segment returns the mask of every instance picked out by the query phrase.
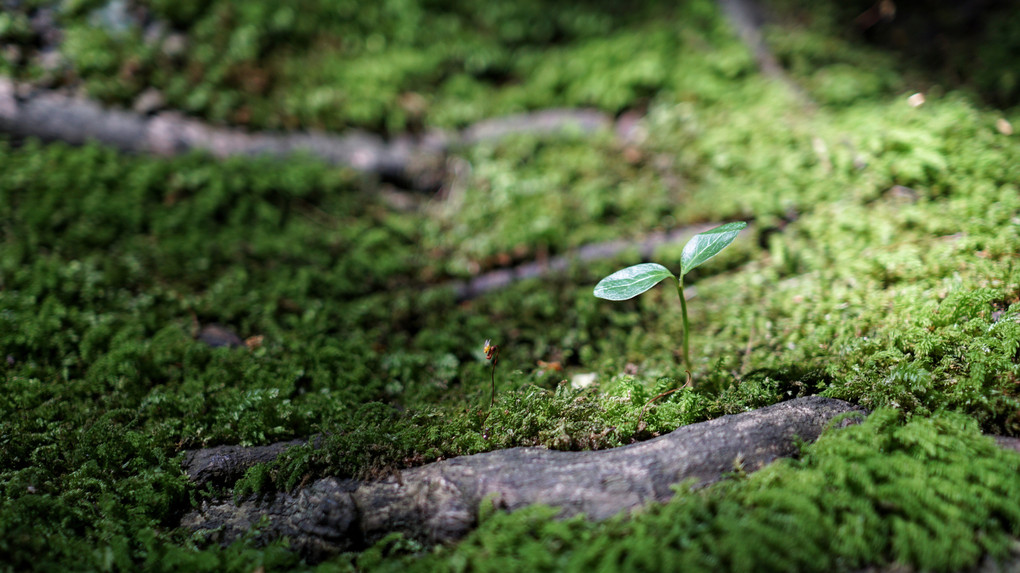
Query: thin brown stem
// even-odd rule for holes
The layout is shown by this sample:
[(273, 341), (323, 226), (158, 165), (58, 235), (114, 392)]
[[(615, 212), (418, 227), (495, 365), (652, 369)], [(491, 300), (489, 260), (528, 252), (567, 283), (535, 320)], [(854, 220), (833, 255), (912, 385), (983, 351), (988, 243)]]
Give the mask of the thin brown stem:
[(638, 427), (640, 428), (643, 416), (647, 407), (656, 401), (680, 389), (681, 388), (675, 388), (661, 393), (647, 402), (643, 407), (639, 415), (638, 422)]
[(485, 340), (484, 351), (486, 355), (486, 358), (492, 362), (491, 377), (491, 388), (490, 411), (494, 404), (495, 396), (495, 374), (496, 364), (498, 363), (499, 347), (498, 345), (492, 345), (489, 340)]
[(683, 278), (682, 276), (677, 279), (677, 289), (681, 304), (682, 314), (683, 343), (684, 359), (684, 363), (687, 370), (691, 371), (691, 366), (689, 346), (689, 325), (688, 321), (686, 300), (683, 285)]

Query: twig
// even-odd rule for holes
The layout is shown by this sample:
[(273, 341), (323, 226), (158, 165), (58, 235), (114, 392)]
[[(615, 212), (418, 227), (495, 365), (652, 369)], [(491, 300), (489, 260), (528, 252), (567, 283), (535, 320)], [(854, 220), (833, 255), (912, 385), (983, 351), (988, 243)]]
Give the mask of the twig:
[(691, 387), (692, 381), (692, 376), (689, 370), (686, 372), (687, 380), (683, 386), (669, 390), (658, 395), (650, 400), (643, 406), (638, 419), (638, 428), (640, 428), (643, 415), (647, 407), (656, 401), (666, 396), (683, 388)]

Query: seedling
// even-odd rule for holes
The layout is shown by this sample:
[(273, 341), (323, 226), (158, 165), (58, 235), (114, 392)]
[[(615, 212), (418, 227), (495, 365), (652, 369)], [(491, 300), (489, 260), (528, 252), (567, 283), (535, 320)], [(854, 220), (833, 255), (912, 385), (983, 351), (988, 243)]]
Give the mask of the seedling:
[(692, 270), (712, 258), (733, 242), (740, 231), (746, 227), (746, 222), (740, 221), (725, 224), (696, 235), (685, 244), (681, 257), (681, 267), (679, 276), (675, 275), (662, 265), (654, 263), (643, 263), (620, 270), (604, 278), (595, 286), (594, 295), (599, 298), (616, 301), (627, 300), (642, 294), (666, 278), (676, 279), (677, 289), (681, 304), (684, 358), (686, 368), (690, 372), (689, 331), (686, 301), (683, 288), (683, 277)]

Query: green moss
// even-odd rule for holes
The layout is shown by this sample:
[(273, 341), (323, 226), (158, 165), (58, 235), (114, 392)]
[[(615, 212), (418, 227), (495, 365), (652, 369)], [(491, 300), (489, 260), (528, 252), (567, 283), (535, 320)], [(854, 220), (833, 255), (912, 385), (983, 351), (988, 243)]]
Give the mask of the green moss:
[[(399, 214), (357, 189), (349, 176), (309, 161), (214, 163), (200, 156), (169, 160), (127, 159), (96, 147), (29, 146), (2, 148), (7, 175), (0, 186), (4, 239), (0, 321), (9, 436), (2, 449), (8, 530), (54, 540), (56, 561), (114, 538), (93, 525), (129, 530), (118, 558), (138, 562), (148, 544), (180, 546), (160, 525), (210, 492), (192, 491), (176, 470), (178, 448), (220, 443), (262, 443), (323, 432), (323, 447), (295, 449), (275, 464), (257, 467), (235, 491), (271, 491), (322, 475), (374, 476), (402, 466), (502, 447), (536, 445), (565, 449), (614, 447), (708, 418), (817, 392), (925, 416), (946, 408), (967, 413), (985, 429), (1016, 434), (1016, 296), (1015, 147), (994, 131), (992, 117), (957, 99), (933, 100), (903, 120), (899, 102), (800, 120), (784, 133), (755, 128), (783, 99), (763, 99), (752, 120), (729, 121), (725, 104), (662, 106), (651, 113), (662, 134), (650, 141), (651, 154), (684, 156), (668, 168), (684, 178), (686, 202), (668, 212), (678, 223), (745, 211), (784, 227), (780, 234), (750, 236), (693, 279), (701, 300), (694, 309), (695, 387), (652, 399), (686, 381), (677, 354), (677, 308), (666, 292), (611, 306), (591, 297), (590, 284), (618, 262), (596, 263), (460, 305), (444, 290), (405, 289), (436, 269), (418, 255), (420, 245), (459, 253), (467, 262), (486, 253), (461, 244), (468, 235), (434, 233), (423, 213)], [(606, 178), (598, 167), (611, 146), (586, 148), (569, 139), (542, 146), (514, 140), (477, 156), (520, 158), (476, 177), (482, 182), (531, 168), (613, 202), (609, 189), (643, 173), (643, 167), (619, 165), (620, 173)], [(264, 336), (257, 350), (209, 349), (191, 339), (194, 320), (227, 324), (244, 336)], [(620, 237), (664, 216), (666, 201), (632, 202), (590, 237)], [(480, 347), (486, 337), (502, 345), (496, 407), (488, 414), (488, 371)], [(101, 517), (94, 509), (106, 498), (128, 507), (145, 498), (145, 512)], [(580, 372), (595, 372), (597, 385), (581, 392), (557, 382)], [(32, 524), (34, 511), (66, 515), (43, 533)], [(479, 196), (472, 208), (495, 220), (518, 207), (491, 208)], [(571, 229), (575, 208), (548, 211), (558, 228)], [(443, 223), (480, 225), (469, 211), (448, 211)], [(538, 359), (567, 367), (563, 374), (539, 374)], [(912, 186), (903, 198), (888, 191), (893, 185)], [(680, 254), (663, 249), (664, 263), (674, 265)], [(568, 232), (558, 249), (582, 242)], [(30, 560), (31, 545), (11, 562)]]
[(899, 91), (940, 91), (966, 88), (994, 106), (1015, 106), (1020, 92), (1017, 88), (1018, 66), (1009, 55), (1015, 51), (1018, 40), (1016, 24), (1020, 15), (1015, 6), (1007, 3), (973, 11), (962, 5), (927, 6), (922, 3), (897, 4), (891, 12), (881, 16), (880, 6), (840, 2), (804, 2), (800, 0), (769, 0), (766, 12), (770, 17), (767, 36), (768, 44), (778, 58), (820, 102), (841, 105)]
[[(610, 2), (545, 2), (538, 0), (494, 7), (456, 1), (438, 2), (400, 1), (368, 6), (352, 2), (239, 2), (224, 0), (210, 3), (140, 2), (141, 12), (161, 25), (151, 26), (141, 20), (100, 27), (102, 3), (72, 3), (58, 13), (67, 35), (60, 49), (68, 64), (56, 81), (84, 81), (92, 97), (128, 106), (147, 88), (157, 88), (171, 106), (215, 121), (269, 128), (316, 127), (334, 129), (355, 126), (390, 132), (419, 129), (424, 125), (458, 126), (487, 117), (525, 109), (565, 106), (594, 106), (612, 112), (643, 105), (661, 89), (704, 95), (724, 89), (722, 80), (750, 73), (752, 64), (744, 51), (733, 44), (721, 54), (708, 49), (708, 45), (733, 42), (710, 2), (701, 1), (668, 8), (650, 1), (624, 9)], [(19, 75), (54, 82), (54, 74), (31, 65), (41, 58), (32, 44), (38, 41), (26, 24), (32, 8), (20, 7), (0, 24), (0, 39), (25, 44), (25, 57), (6, 66)], [(683, 66), (677, 66), (677, 53), (684, 53)]]
[[(107, 98), (132, 98), (133, 82), (163, 86), (174, 105), (226, 120), (247, 105), (254, 125), (367, 125), (394, 130), (418, 121), (455, 125), (493, 113), (550, 105), (596, 105), (608, 111), (647, 106), (647, 136), (625, 146), (610, 137), (515, 138), (459, 151), (471, 172), (420, 210), (399, 212), (385, 202), (375, 183), (306, 158), (217, 161), (198, 155), (174, 159), (126, 157), (97, 146), (74, 148), (30, 142), (0, 144), (0, 495), (0, 561), (14, 568), (172, 568), (220, 571), (302, 567), (284, 545), (202, 547), (174, 527), (179, 515), (212, 496), (267, 493), (327, 474), (365, 478), (442, 458), (513, 446), (598, 450), (645, 439), (694, 422), (816, 392), (902, 412), (906, 426), (884, 413), (862, 428), (832, 435), (795, 461), (605, 525), (551, 521), (546, 509), (491, 517), (465, 545), (430, 552), (399, 538), (327, 566), (400, 567), (405, 556), (421, 567), (505, 566), (504, 554), (537, 568), (642, 567), (740, 568), (752, 558), (776, 568), (857, 568), (896, 560), (932, 570), (965, 567), (985, 551), (998, 555), (1018, 520), (1001, 499), (1015, 499), (1015, 462), (977, 437), (977, 429), (1017, 435), (1020, 281), (1017, 273), (1020, 148), (995, 125), (1016, 113), (983, 110), (961, 94), (931, 95), (921, 108), (907, 107), (879, 54), (862, 73), (845, 38), (821, 53), (792, 35), (782, 54), (802, 78), (824, 79), (835, 104), (806, 114), (783, 88), (759, 78), (709, 2), (685, 3), (676, 22), (649, 7), (619, 19), (612, 8), (561, 7), (550, 22), (541, 3), (427, 10), (411, 2), (367, 8), (323, 25), (345, 27), (351, 46), (330, 46), (315, 22), (318, 6), (153, 3), (151, 7), (190, 37), (186, 54), (137, 52), (138, 31), (115, 37), (83, 28), (89, 2), (65, 12), (93, 90), (111, 81)], [(595, 281), (638, 255), (587, 263), (461, 302), (440, 282), (598, 241), (628, 238), (694, 223), (750, 218), (755, 226), (722, 255), (690, 275), (694, 357), (690, 388), (679, 357), (679, 307), (664, 288), (624, 303), (603, 303), (590, 294)], [(179, 472), (181, 449), (226, 443), (261, 444), (315, 434), (326, 437), (253, 469), (232, 491), (197, 490)], [(199, 325), (219, 323), (252, 340), (253, 349), (212, 349), (193, 339)], [(350, 77), (379, 98), (336, 102), (324, 85)], [(501, 345), (496, 402), (490, 413), (485, 338)], [(424, 121), (394, 103), (416, 89), (430, 107)], [(298, 75), (316, 57), (305, 82), (259, 84), (259, 71)], [(960, 546), (959, 556), (926, 562), (935, 542)], [(452, 38), (434, 51), (413, 49), (423, 33)], [(654, 259), (674, 269), (681, 258), (677, 246), (663, 246)], [(595, 374), (595, 384), (579, 391), (569, 383), (577, 374)], [(800, 550), (783, 541), (798, 536), (807, 540)], [(464, 22), (484, 23), (485, 38)]]

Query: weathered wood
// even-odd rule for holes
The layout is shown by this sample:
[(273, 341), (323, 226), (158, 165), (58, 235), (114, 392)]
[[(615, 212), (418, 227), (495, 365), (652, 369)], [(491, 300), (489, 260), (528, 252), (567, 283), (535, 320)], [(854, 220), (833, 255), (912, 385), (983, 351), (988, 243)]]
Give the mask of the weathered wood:
[(265, 540), (286, 536), (308, 559), (315, 560), (335, 553), (361, 548), (396, 530), (427, 544), (454, 541), (472, 530), (482, 501), (510, 511), (536, 503), (560, 508), (562, 517), (583, 513), (597, 521), (651, 502), (664, 502), (673, 495), (672, 484), (691, 479), (699, 486), (707, 485), (738, 469), (752, 472), (777, 459), (797, 454), (797, 440), (814, 441), (837, 415), (863, 411), (849, 403), (821, 397), (806, 397), (743, 413), (685, 427), (648, 441), (609, 450), (578, 452), (551, 451), (543, 448), (517, 448), (461, 457), (401, 471), (382, 481), (368, 482), (323, 478), (293, 493), (281, 493), (265, 504), (253, 498), (236, 505), (232, 502), (206, 503), (183, 518), (182, 527), (209, 532), (212, 539), (225, 543), (237, 538), (266, 515), (270, 522), (261, 534)]
[(469, 145), (479, 143), (496, 141), (512, 135), (525, 134), (534, 135), (553, 134), (565, 131), (575, 130), (579, 133), (591, 133), (612, 128), (614, 122), (607, 114), (591, 109), (549, 109), (482, 120), (468, 127), (462, 131), (459, 138), (463, 144)]

